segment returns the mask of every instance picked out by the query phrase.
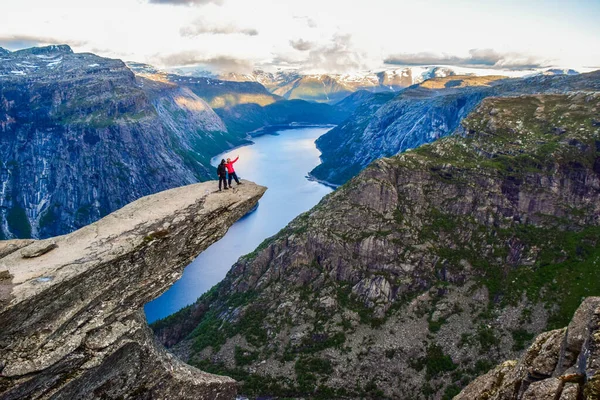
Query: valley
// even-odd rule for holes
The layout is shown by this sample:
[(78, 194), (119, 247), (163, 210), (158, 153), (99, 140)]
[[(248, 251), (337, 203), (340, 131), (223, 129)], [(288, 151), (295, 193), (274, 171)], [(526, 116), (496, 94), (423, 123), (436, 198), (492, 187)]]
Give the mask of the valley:
[[(596, 339), (600, 269), (600, 71), (579, 74), (568, 68), (509, 69), (507, 76), (485, 67), (481, 75), (466, 75), (467, 66), (412, 65), (360, 72), (309, 73), (293, 68), (198, 74), (182, 65), (167, 69), (74, 51), (65, 44), (10, 51), (0, 48), (0, 319), (8, 328), (0, 334), (0, 398), (195, 398), (277, 398), (470, 399), (593, 398), (597, 394)], [(245, 184), (217, 192), (216, 162), (239, 155), (235, 168)]]
[[(332, 127), (295, 127), (293, 128), (281, 128), (253, 139), (253, 144), (236, 149), (215, 157), (212, 164), (220, 162), (221, 158), (241, 156), (234, 166), (240, 177), (253, 181), (268, 188), (267, 192), (262, 196), (257, 209), (234, 224), (223, 238), (201, 253), (185, 270), (182, 277), (166, 292), (145, 306), (146, 319), (151, 323), (158, 319), (164, 318), (195, 302), (202, 294), (221, 281), (234, 263), (242, 256), (251, 252), (265, 239), (274, 235), (298, 215), (316, 205), (322, 197), (331, 192), (330, 188), (306, 179), (307, 172), (319, 163), (319, 152), (313, 142)], [(238, 186), (233, 181), (234, 189)]]

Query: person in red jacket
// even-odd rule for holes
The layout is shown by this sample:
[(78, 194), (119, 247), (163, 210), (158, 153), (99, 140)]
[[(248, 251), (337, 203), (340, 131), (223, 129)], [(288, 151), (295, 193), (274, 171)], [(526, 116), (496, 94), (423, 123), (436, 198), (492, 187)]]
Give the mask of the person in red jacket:
[(233, 160), (227, 157), (227, 161), (225, 165), (228, 173), (228, 179), (229, 187), (231, 187), (231, 184), (233, 178), (239, 186), (241, 183), (238, 178), (233, 166), (234, 163), (239, 159), (239, 155)]

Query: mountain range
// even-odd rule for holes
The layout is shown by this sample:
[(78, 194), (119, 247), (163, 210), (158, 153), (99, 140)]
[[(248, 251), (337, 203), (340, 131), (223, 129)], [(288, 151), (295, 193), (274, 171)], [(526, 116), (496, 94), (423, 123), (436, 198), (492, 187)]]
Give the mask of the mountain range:
[[(317, 144), (322, 153), (322, 163), (311, 172), (314, 177), (333, 184), (342, 184), (352, 177), (374, 160), (381, 157), (388, 157), (433, 141), (450, 134), (459, 126), (460, 121), (464, 118), (485, 98), (491, 96), (510, 96), (537, 93), (562, 93), (575, 90), (599, 90), (600, 71), (590, 73), (580, 74), (540, 75), (528, 78), (505, 79), (501, 76), (451, 76), (431, 79), (403, 90), (395, 96), (385, 96), (369, 94), (360, 94), (362, 100), (348, 119), (318, 139)], [(338, 160), (345, 160), (341, 165)]]
[[(202, 184), (146, 197), (95, 224), (91, 223), (147, 194), (215, 177), (210, 158), (264, 132), (266, 127), (293, 123), (338, 125), (317, 140), (324, 161), (312, 173), (313, 177), (341, 186), (234, 264), (225, 279), (190, 306), (152, 325), (156, 339), (189, 364), (239, 381), (241, 394), (257, 397), (459, 399), (487, 396), (492, 399), (591, 397), (597, 392), (596, 340), (598, 299), (581, 300), (600, 291), (600, 71), (580, 75), (570, 70), (551, 70), (526, 78), (462, 75), (450, 69), (412, 68), (378, 74), (334, 75), (302, 75), (295, 71), (214, 77), (191, 76), (73, 51), (65, 45), (0, 52), (0, 239), (58, 236), (85, 227), (74, 234), (43, 241), (9, 240), (0, 245), (0, 315), (10, 326), (0, 361), (0, 392), (17, 398), (61, 388), (58, 397), (86, 393), (92, 397), (172, 395), (233, 396), (237, 386), (228, 378), (209, 377), (217, 386), (202, 383), (203, 375), (156, 346), (139, 307), (174, 282), (184, 264), (254, 206), (265, 189), (249, 183), (221, 198)], [(212, 217), (217, 209), (226, 214), (224, 225)]]
[(226, 80), (242, 82), (259, 82), (273, 93), (287, 99), (300, 99), (333, 104), (341, 100), (350, 94), (359, 90), (365, 90), (375, 92), (393, 92), (434, 77), (443, 77), (456, 74), (452, 69), (443, 67), (412, 67), (400, 69), (374, 72), (347, 74), (302, 74), (296, 71), (282, 71), (271, 73), (259, 70), (255, 71), (250, 74), (238, 74), (232, 73), (221, 76)]
[[(26, 49), (13, 52), (3, 51), (0, 60), (0, 151), (2, 162), (0, 173), (0, 239), (19, 237), (48, 237), (67, 233), (88, 224), (142, 196), (170, 188), (213, 178), (214, 173), (210, 158), (235, 146), (249, 143), (247, 133), (269, 124), (303, 123), (339, 123), (348, 113), (325, 105), (296, 100), (290, 103), (271, 94), (260, 84), (180, 77), (159, 73), (148, 66), (137, 65), (137, 75), (123, 61), (104, 58), (88, 53), (74, 53), (67, 45)], [(222, 119), (208, 103), (224, 110)]]

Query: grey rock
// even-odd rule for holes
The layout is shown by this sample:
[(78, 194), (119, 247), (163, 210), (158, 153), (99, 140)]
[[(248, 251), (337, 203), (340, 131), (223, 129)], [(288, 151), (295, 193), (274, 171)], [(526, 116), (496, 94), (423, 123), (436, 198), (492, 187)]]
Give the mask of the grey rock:
[(57, 248), (58, 246), (55, 241), (51, 240), (41, 241), (35, 242), (25, 247), (21, 250), (21, 256), (24, 258), (32, 258), (40, 256), (49, 252)]
[[(204, 373), (180, 361), (157, 343), (147, 325), (142, 309), (143, 305), (158, 296), (180, 277), (185, 266), (202, 251), (225, 234), (228, 227), (254, 207), (266, 188), (245, 181), (243, 186), (227, 193), (215, 193), (215, 181), (187, 186), (144, 197), (75, 232), (52, 239), (58, 247), (34, 258), (22, 258), (18, 250), (0, 257), (0, 271), (8, 271), (9, 282), (0, 281), (0, 292), (0, 398), (5, 399), (39, 398), (68, 399), (78, 398), (234, 399), (237, 384), (230, 378)], [(28, 245), (45, 247), (48, 240)]]
[[(569, 400), (582, 399), (597, 399), (600, 394), (600, 387), (598, 376), (598, 357), (600, 353), (598, 343), (600, 336), (600, 297), (589, 297), (581, 304), (567, 328), (540, 334), (535, 341), (518, 362), (514, 361), (507, 362), (473, 381), (454, 400), (480, 399), (501, 400), (550, 399)], [(553, 365), (557, 367), (550, 371)]]

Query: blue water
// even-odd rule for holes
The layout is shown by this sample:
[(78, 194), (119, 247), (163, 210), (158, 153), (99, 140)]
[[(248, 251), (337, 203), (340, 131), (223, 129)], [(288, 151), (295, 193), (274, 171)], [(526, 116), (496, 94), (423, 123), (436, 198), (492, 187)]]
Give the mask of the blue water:
[(260, 201), (257, 209), (234, 224), (222, 239), (215, 243), (198, 256), (185, 270), (181, 278), (171, 288), (158, 298), (144, 306), (148, 323), (163, 318), (196, 301), (198, 297), (222, 280), (231, 267), (240, 256), (250, 253), (265, 239), (275, 234), (299, 214), (310, 209), (319, 202), (322, 197), (332, 190), (328, 187), (306, 178), (307, 173), (320, 163), (320, 153), (313, 142), (331, 127), (306, 127), (305, 128), (281, 129), (275, 135), (269, 134), (253, 139), (254, 144), (236, 149), (213, 158), (214, 165), (222, 158), (241, 156), (234, 166), (239, 177), (268, 187), (267, 191)]

